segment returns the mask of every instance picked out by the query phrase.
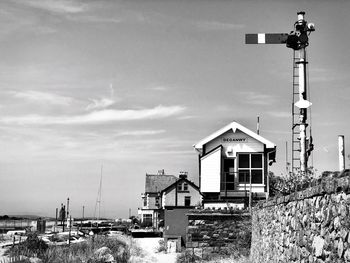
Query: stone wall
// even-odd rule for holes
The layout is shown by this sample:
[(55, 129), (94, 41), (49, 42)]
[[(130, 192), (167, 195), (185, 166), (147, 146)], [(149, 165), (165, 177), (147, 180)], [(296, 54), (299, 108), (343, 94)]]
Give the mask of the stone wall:
[(186, 232), (187, 237), (186, 248), (188, 252), (192, 253), (201, 258), (205, 258), (210, 254), (216, 253), (227, 254), (231, 251), (238, 251), (242, 246), (249, 252), (251, 237), (251, 219), (250, 214), (245, 211), (222, 211), (200, 210), (192, 210), (189, 214), (187, 214), (189, 223)]
[(273, 198), (265, 202), (261, 202), (253, 209), (252, 224), (252, 235), (251, 256), (252, 262), (256, 263), (269, 262), (350, 262), (350, 217), (349, 213), (350, 205), (350, 176), (339, 178), (332, 178), (324, 179), (314, 186), (302, 191), (297, 192), (287, 196)]

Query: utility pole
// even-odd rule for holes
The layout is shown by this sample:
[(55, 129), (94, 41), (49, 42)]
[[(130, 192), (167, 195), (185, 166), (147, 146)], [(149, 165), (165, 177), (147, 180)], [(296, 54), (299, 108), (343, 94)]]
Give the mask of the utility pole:
[(56, 212), (55, 223), (54, 232), (56, 232), (57, 228), (58, 212), (58, 208), (56, 208)]
[(67, 209), (66, 214), (67, 212), (66, 217), (68, 220), (69, 216), (69, 200), (70, 200), (68, 196), (67, 201)]
[(345, 148), (344, 135), (339, 135), (338, 138), (338, 143), (339, 159), (339, 171), (342, 172), (345, 168)]
[[(277, 33), (267, 34), (263, 33), (259, 34), (246, 34), (246, 44), (286, 44), (287, 48), (292, 48), (294, 51), (299, 52), (299, 59), (296, 63), (298, 66), (298, 74), (299, 81), (298, 85), (299, 91), (299, 100), (294, 105), (300, 109), (299, 114), (299, 123), (294, 125), (299, 126), (299, 138), (298, 138), (300, 146), (300, 170), (303, 176), (307, 171), (307, 165), (308, 157), (313, 149), (310, 137), (310, 141), (309, 146), (307, 142), (306, 129), (308, 125), (307, 122), (307, 109), (312, 105), (307, 99), (307, 86), (306, 67), (307, 63), (306, 58), (306, 48), (309, 44), (309, 36), (311, 32), (315, 30), (314, 23), (307, 23), (304, 18), (305, 12), (297, 12), (297, 20), (294, 25), (294, 30), (290, 33)], [(293, 125), (292, 132), (295, 127)]]

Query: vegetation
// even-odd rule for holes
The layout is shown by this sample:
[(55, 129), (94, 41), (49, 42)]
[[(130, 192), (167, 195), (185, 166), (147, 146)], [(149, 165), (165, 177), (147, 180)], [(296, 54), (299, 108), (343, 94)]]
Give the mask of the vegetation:
[[(130, 257), (130, 250), (127, 243), (118, 239), (99, 236), (90, 239), (86, 242), (78, 243), (65, 246), (52, 246), (48, 247), (42, 240), (40, 240), (36, 234), (30, 234), (25, 242), (10, 249), (9, 253), (9, 257), (13, 259), (21, 257), (19, 256), (34, 257), (38, 257), (45, 263), (79, 263), (83, 262), (92, 263), (97, 263), (104, 262), (103, 257), (101, 260), (101, 254), (97, 253), (98, 249), (105, 248), (106, 253), (103, 256), (113, 257), (117, 262), (126, 263)], [(13, 260), (13, 262), (23, 262), (19, 261)]]
[(158, 253), (162, 252), (166, 252), (167, 250), (166, 245), (164, 239), (160, 239), (158, 243), (160, 245), (157, 247), (157, 251)]
[(26, 240), (18, 245), (11, 248), (8, 254), (12, 257), (22, 256), (31, 257), (40, 257), (44, 256), (45, 253), (48, 248), (48, 245), (43, 241), (39, 239), (36, 233), (29, 233)]
[[(241, 243), (238, 247), (235, 243), (235, 245), (229, 245), (213, 253), (207, 254), (199, 254), (193, 253), (193, 251), (187, 250), (181, 253), (177, 258), (177, 263), (187, 263), (191, 262), (210, 263), (220, 263), (218, 262), (224, 263), (228, 262), (235, 263), (250, 263), (249, 254), (248, 256), (249, 252)], [(250, 249), (250, 242), (249, 247)]]

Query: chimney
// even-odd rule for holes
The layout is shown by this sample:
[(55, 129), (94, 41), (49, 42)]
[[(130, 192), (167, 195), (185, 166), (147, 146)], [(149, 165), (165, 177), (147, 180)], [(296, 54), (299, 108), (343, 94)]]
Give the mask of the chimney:
[(188, 173), (188, 172), (181, 171), (179, 175), (179, 178), (182, 179), (187, 179)]
[(158, 170), (158, 175), (165, 175), (165, 173), (164, 169), (160, 169), (162, 170)]

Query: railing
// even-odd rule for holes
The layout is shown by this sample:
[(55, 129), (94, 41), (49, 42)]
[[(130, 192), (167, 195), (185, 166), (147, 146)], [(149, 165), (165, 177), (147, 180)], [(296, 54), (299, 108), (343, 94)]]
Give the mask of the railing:
[(249, 190), (250, 184), (250, 173), (248, 172), (241, 171), (237, 172), (226, 172), (222, 173), (221, 178), (221, 188), (220, 186), (221, 191), (232, 191), (237, 190), (238, 184), (242, 185), (243, 183), (244, 185), (244, 190)]

